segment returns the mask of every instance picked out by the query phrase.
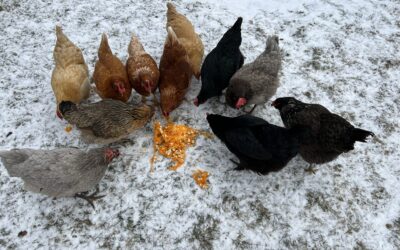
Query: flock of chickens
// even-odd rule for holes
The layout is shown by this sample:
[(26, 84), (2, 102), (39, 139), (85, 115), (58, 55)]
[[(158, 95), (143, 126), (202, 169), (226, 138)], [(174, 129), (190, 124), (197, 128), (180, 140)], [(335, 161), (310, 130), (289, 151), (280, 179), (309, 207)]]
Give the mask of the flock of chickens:
[[(103, 100), (95, 103), (80, 103), (88, 97), (91, 89), (88, 69), (80, 49), (67, 38), (58, 25), (56, 29), (57, 40), (54, 50), (55, 67), (52, 75), (51, 82), (57, 104), (57, 116), (77, 126), (81, 131), (82, 136), (88, 143), (105, 144), (119, 140), (145, 125), (153, 116), (156, 104), (160, 107), (165, 118), (182, 103), (193, 75), (202, 81), (202, 87), (194, 103), (197, 107), (213, 97), (221, 96), (224, 90), (226, 103), (233, 108), (239, 109), (254, 105), (248, 114), (232, 118), (214, 114), (207, 114), (207, 120), (213, 132), (238, 158), (237, 169), (248, 169), (264, 174), (282, 169), (297, 153), (310, 164), (309, 170), (314, 171), (311, 165), (325, 163), (333, 160), (342, 153), (352, 150), (356, 141), (365, 142), (368, 136), (373, 136), (372, 132), (356, 128), (344, 119), (320, 105), (304, 103), (292, 97), (279, 98), (272, 102), (272, 106), (279, 110), (285, 128), (273, 125), (262, 119), (249, 114), (259, 104), (264, 104), (275, 94), (279, 84), (279, 74), (282, 59), (278, 36), (271, 36), (267, 38), (265, 50), (252, 63), (244, 64), (245, 59), (240, 50), (242, 17), (239, 17), (232, 27), (225, 33), (217, 45), (205, 58), (203, 63), (204, 46), (190, 21), (176, 10), (172, 3), (167, 3), (167, 36), (159, 67), (152, 57), (146, 52), (137, 37), (133, 35), (128, 47), (129, 57), (125, 65), (111, 51), (106, 34), (103, 34), (93, 75), (96, 91)], [(27, 190), (54, 197), (73, 196), (85, 199), (93, 206), (93, 201), (102, 197), (86, 193), (97, 185), (104, 175), (108, 165), (113, 159), (119, 156), (119, 150), (108, 147), (101, 147), (85, 151), (77, 148), (62, 148), (50, 150), (16, 149), (8, 151), (0, 151), (0, 157), (10, 176), (22, 177)], [(138, 104), (128, 103), (133, 89), (142, 96), (142, 102)], [(154, 99), (151, 105), (145, 104), (149, 95)], [(160, 102), (154, 94), (158, 88), (160, 93)]]

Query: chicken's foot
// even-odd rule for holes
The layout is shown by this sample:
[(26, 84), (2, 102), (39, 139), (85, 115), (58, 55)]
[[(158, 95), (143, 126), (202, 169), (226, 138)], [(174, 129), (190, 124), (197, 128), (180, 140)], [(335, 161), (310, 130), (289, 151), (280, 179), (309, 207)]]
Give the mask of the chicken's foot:
[(314, 164), (310, 164), (309, 167), (304, 170), (304, 171), (309, 173), (310, 174), (315, 174), (316, 173), (318, 169), (317, 170), (314, 166)]
[(231, 170), (236, 171), (240, 171), (245, 169), (245, 167), (239, 162), (234, 161), (236, 160), (231, 159), (229, 160), (237, 166), (233, 169)]
[(241, 164), (237, 162), (232, 159), (230, 159), (230, 161), (238, 166)]
[(252, 109), (248, 112), (244, 111), (244, 112), (248, 114), (252, 114), (252, 113), (257, 106), (256, 104), (255, 104)]
[(95, 196), (99, 193), (99, 188), (97, 188), (95, 192), (89, 195), (88, 196), (88, 192), (84, 192), (75, 194), (76, 199), (77, 198), (80, 198), (85, 200), (95, 209), (93, 202), (106, 196), (104, 195)]
[(156, 106), (160, 106), (160, 104), (155, 94), (154, 93), (152, 94), (153, 100), (153, 105)]

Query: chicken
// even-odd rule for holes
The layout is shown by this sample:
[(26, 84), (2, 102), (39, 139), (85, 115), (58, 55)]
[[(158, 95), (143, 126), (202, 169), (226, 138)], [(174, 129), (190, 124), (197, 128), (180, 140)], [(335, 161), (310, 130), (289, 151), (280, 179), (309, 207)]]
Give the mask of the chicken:
[(176, 36), (173, 29), (169, 26), (168, 31), (168, 35), (164, 45), (164, 50), (160, 62), (160, 80), (159, 84), (160, 98), (160, 104), (164, 116), (168, 117), (170, 112), (179, 106), (183, 100), (188, 89), (191, 77), (193, 73), (186, 50)]
[(58, 110), (58, 104), (63, 100), (71, 101), (75, 103), (79, 103), (83, 100), (89, 97), (90, 90), (89, 75), (88, 67), (80, 49), (67, 38), (63, 32), (60, 26), (56, 26), (56, 33), (57, 39), (53, 54), (55, 63), (55, 67), (52, 73), (51, 83), (53, 91), (55, 95), (57, 107), (56, 110), (57, 116), (61, 119), (63, 118)]
[(197, 106), (203, 103), (208, 99), (215, 96), (220, 96), (222, 92), (228, 85), (230, 79), (237, 70), (243, 66), (244, 58), (239, 48), (241, 44), (241, 29), (242, 19), (240, 16), (235, 23), (223, 36), (217, 45), (206, 57), (201, 69), (201, 78), (202, 86), (200, 92), (193, 103)]
[(281, 67), (281, 55), (279, 47), (279, 40), (277, 36), (271, 36), (267, 39), (265, 51), (255, 59), (252, 63), (246, 64), (234, 74), (230, 80), (230, 82), (226, 92), (226, 101), (229, 106), (239, 109), (244, 106), (252, 104), (255, 105), (250, 112), (252, 112), (257, 104), (262, 104), (266, 102), (275, 94), (279, 84), (279, 78), (278, 74)]
[(126, 68), (131, 86), (142, 96), (148, 96), (154, 93), (158, 86), (159, 76), (160, 74), (157, 65), (155, 61), (144, 49), (138, 38), (135, 36), (133, 34), (128, 48), (129, 57), (127, 61)]
[(75, 148), (60, 148), (51, 150), (21, 149), (15, 149), (8, 151), (0, 151), (0, 157), (6, 169), (11, 177), (20, 177), (24, 182), (24, 189), (29, 191), (46, 195), (52, 197), (65, 197), (74, 196), (85, 199), (93, 206), (93, 201), (104, 196), (86, 196), (81, 193), (93, 190), (103, 177), (110, 162), (115, 158), (119, 156), (119, 150), (108, 148), (96, 148), (86, 151)]
[(175, 6), (171, 3), (167, 3), (167, 23), (166, 27), (172, 27), (176, 35), (187, 52), (189, 57), (189, 61), (193, 71), (193, 73), (198, 80), (200, 77), (200, 72), (202, 61), (204, 54), (204, 47), (202, 42), (198, 34), (196, 33), (192, 24), (185, 16), (177, 12)]
[(102, 36), (102, 38), (98, 52), (98, 61), (96, 62), (93, 76), (96, 86), (97, 92), (102, 99), (106, 99), (109, 98), (124, 101), (122, 102), (127, 102), (131, 94), (132, 88), (129, 81), (125, 66), (123, 64), (112, 52), (109, 46), (107, 37), (105, 33)]
[(105, 144), (119, 140), (127, 136), (134, 131), (144, 126), (150, 119), (153, 115), (154, 111), (153, 107), (144, 104), (134, 105), (117, 100), (106, 99), (99, 102), (82, 105), (75, 105), (74, 103), (67, 101), (60, 103), (59, 108), (62, 114), (67, 121), (81, 129), (83, 138), (90, 143), (96, 143)]
[(356, 128), (343, 118), (337, 115), (332, 113), (327, 109), (321, 105), (317, 104), (310, 104), (304, 103), (292, 97), (277, 98), (272, 104), (275, 108), (279, 110), (284, 125), (288, 128), (294, 128), (298, 126), (308, 127), (312, 130), (310, 142), (302, 144), (300, 150), (300, 154), (304, 160), (311, 164), (307, 170), (314, 172), (313, 168), (313, 164), (322, 164), (334, 160), (341, 154), (354, 149), (354, 145), (356, 141), (365, 142), (368, 136), (375, 136), (372, 132)]
[(294, 129), (287, 129), (270, 124), (264, 120), (250, 115), (245, 115), (233, 118), (212, 114), (206, 116), (213, 133), (227, 146), (227, 148), (239, 158), (240, 163), (235, 163), (238, 165), (237, 170), (249, 169), (262, 174), (268, 174), (269, 172), (281, 170), (299, 151), (300, 143), (308, 137), (309, 129), (298, 128)]

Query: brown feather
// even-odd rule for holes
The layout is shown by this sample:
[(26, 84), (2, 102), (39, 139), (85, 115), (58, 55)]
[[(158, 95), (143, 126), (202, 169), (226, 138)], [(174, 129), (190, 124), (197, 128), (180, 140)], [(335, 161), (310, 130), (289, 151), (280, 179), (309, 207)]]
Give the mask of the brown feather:
[(193, 70), (195, 76), (198, 80), (200, 77), (200, 72), (202, 61), (204, 54), (204, 46), (199, 36), (196, 32), (191, 22), (183, 15), (178, 12), (175, 7), (172, 3), (167, 3), (167, 23), (166, 27), (172, 27), (178, 38), (187, 51), (189, 59), (190, 64)]
[[(130, 43), (128, 49), (129, 57), (126, 64), (126, 68), (131, 86), (142, 96), (148, 96), (153, 93), (154, 93), (158, 86), (159, 78), (160, 73), (158, 69), (157, 64), (153, 58), (146, 52), (137, 37), (133, 35)], [(147, 79), (151, 84), (151, 92), (145, 89), (143, 85)]]
[(60, 26), (56, 26), (56, 32), (57, 40), (54, 48), (53, 55), (55, 63), (55, 67), (52, 73), (51, 82), (52, 88), (56, 98), (57, 106), (62, 100), (70, 101), (77, 103), (81, 102), (84, 99), (88, 98), (90, 90), (88, 66), (85, 62), (82, 52), (75, 44), (73, 44), (63, 32)]
[(160, 63), (160, 82), (159, 86), (160, 92), (160, 100), (161, 108), (164, 114), (168, 114), (180, 105), (183, 100), (188, 89), (191, 77), (193, 73), (192, 69), (190, 65), (187, 53), (185, 49), (178, 39), (171, 27), (168, 27), (168, 35), (164, 47), (163, 55), (162, 55)]
[[(102, 38), (98, 52), (98, 61), (96, 62), (93, 77), (95, 84), (96, 84), (97, 92), (101, 98), (106, 99), (106, 98), (115, 99), (127, 102), (131, 94), (132, 89), (129, 81), (125, 66), (112, 52), (110, 48), (106, 34), (102, 34)], [(121, 96), (117, 90), (113, 87), (113, 83), (117, 81), (122, 82), (125, 89), (125, 93)]]

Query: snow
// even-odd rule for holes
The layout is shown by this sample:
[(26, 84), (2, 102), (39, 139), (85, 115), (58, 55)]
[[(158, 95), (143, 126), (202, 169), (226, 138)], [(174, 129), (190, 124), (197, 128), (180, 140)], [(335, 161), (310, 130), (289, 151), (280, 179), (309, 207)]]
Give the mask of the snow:
[[(107, 196), (96, 203), (95, 210), (82, 201), (71, 198), (54, 199), (23, 191), (21, 179), (9, 177), (4, 167), (0, 164), (0, 248), (26, 249), (31, 248), (139, 248), (208, 248), (225, 249), (339, 248), (400, 249), (400, 152), (399, 116), (400, 112), (400, 43), (399, 1), (378, 1), (295, 1), (184, 0), (174, 2), (178, 10), (190, 19), (203, 40), (207, 53), (215, 46), (222, 35), (235, 21), (238, 16), (244, 16), (242, 50), (248, 63), (263, 51), (267, 35), (276, 34), (282, 39), (280, 44), (285, 53), (281, 81), (276, 97), (293, 96), (305, 102), (319, 103), (356, 125), (374, 132), (377, 137), (366, 143), (357, 143), (355, 150), (321, 166), (315, 175), (305, 174), (306, 163), (298, 156), (281, 171), (263, 177), (251, 172), (229, 171), (235, 166), (228, 160), (234, 157), (218, 139), (199, 138), (195, 147), (189, 149), (186, 164), (176, 172), (167, 171), (168, 161), (159, 157), (154, 173), (150, 173), (149, 160), (152, 154), (151, 129), (150, 124), (121, 144), (122, 157), (111, 165), (100, 185), (100, 191)], [(55, 117), (55, 100), (49, 83), (53, 66), (52, 50), (55, 44), (55, 25), (60, 24), (68, 37), (81, 48), (92, 73), (102, 32), (108, 33), (111, 49), (125, 62), (127, 58), (127, 49), (132, 31), (138, 36), (146, 50), (159, 62), (166, 34), (166, 1), (60, 1), (27, 1), (5, 0), (0, 3), (0, 108), (0, 149), (18, 147), (49, 148), (72, 146), (87, 148), (75, 128), (69, 135), (64, 130), (66, 123)], [(205, 117), (207, 112), (234, 116), (240, 113), (213, 99), (197, 108), (191, 103), (201, 87), (197, 80), (193, 80), (186, 100), (172, 115), (174, 121), (209, 131)], [(190, 176), (197, 167), (209, 171), (210, 188), (202, 191)], [(275, 124), (282, 124), (278, 112), (267, 104), (253, 113)], [(100, 100), (93, 92), (89, 101)], [(25, 230), (29, 233), (19, 238), (18, 233)], [(162, 119), (158, 113), (153, 121)]]

